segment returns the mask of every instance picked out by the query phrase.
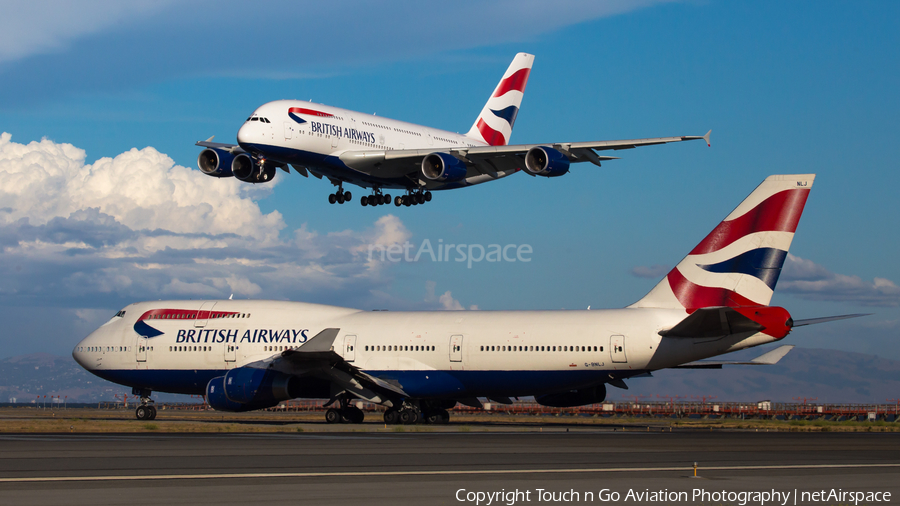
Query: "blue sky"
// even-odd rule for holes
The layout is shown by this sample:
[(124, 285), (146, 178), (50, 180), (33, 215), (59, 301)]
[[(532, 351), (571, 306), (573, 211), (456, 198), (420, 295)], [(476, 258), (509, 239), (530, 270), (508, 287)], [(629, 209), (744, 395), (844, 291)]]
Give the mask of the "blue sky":
[[(796, 318), (860, 312), (876, 313), (866, 318), (799, 329), (788, 339), (793, 344), (871, 353), (900, 360), (900, 267), (898, 263), (898, 133), (900, 69), (896, 23), (900, 8), (895, 2), (554, 2), (552, 10), (539, 2), (466, 2), (446, 6), (420, 2), (331, 2), (327, 5), (269, 1), (251, 11), (242, 2), (96, 2), (0, 2), (0, 131), (11, 135), (0, 139), (0, 315), (0, 357), (38, 351), (62, 354), (121, 307), (133, 301), (162, 298), (243, 297), (301, 300), (371, 309), (534, 309), (622, 307), (643, 296), (661, 277), (658, 266), (671, 267), (769, 173), (816, 172), (818, 176), (773, 303), (787, 307)], [(532, 52), (537, 57), (511, 141), (516, 143), (593, 140), (712, 133), (713, 148), (694, 142), (621, 151), (622, 159), (596, 166), (579, 164), (565, 178), (543, 179), (520, 175), (472, 188), (436, 194), (433, 202), (416, 208), (329, 206), (329, 183), (281, 173), (272, 187), (258, 188), (204, 177), (196, 169), (197, 139), (232, 142), (241, 123), (259, 104), (282, 98), (310, 100), (456, 131), (467, 131), (516, 51)], [(367, 263), (366, 246), (398, 238), (412, 242), (531, 245), (530, 263)]]

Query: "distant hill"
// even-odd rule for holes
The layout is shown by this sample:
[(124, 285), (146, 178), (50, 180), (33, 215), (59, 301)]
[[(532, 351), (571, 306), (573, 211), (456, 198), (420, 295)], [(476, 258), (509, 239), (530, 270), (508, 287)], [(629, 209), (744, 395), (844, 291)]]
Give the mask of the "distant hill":
[[(825, 349), (796, 348), (774, 366), (727, 366), (720, 370), (662, 370), (653, 373), (653, 378), (628, 379), (629, 391), (608, 386), (608, 401), (623, 401), (635, 396), (643, 396), (648, 400), (669, 396), (691, 401), (693, 396), (716, 396), (716, 402), (770, 400), (778, 402), (793, 402), (795, 397), (817, 398), (816, 403), (885, 403), (887, 399), (900, 399), (900, 361), (889, 360), (870, 355)], [(68, 402), (114, 401), (116, 395), (131, 394), (130, 389), (101, 379), (85, 371), (70, 357), (63, 357), (42, 353), (0, 359), (0, 402), (9, 402), (14, 397), (18, 403), (29, 403), (41, 396), (68, 396)], [(748, 359), (763, 353), (767, 349), (757, 349), (726, 355), (725, 359)], [(154, 399), (185, 402), (190, 400), (189, 396), (154, 393)]]
[[(794, 398), (817, 398), (816, 403), (886, 403), (888, 399), (900, 399), (900, 361), (889, 360), (870, 355), (826, 349), (802, 348), (796, 347), (775, 366), (726, 366), (722, 369), (671, 369), (654, 372), (653, 377), (628, 380), (629, 390), (623, 390), (612, 387), (608, 388), (608, 401), (623, 401), (634, 395), (643, 395), (656, 401), (656, 396), (682, 396), (689, 400), (694, 396), (716, 396), (716, 402), (771, 400), (777, 402), (796, 402)], [(764, 349), (747, 350), (721, 357), (727, 361), (753, 358), (774, 347), (769, 346)]]
[[(124, 393), (131, 397), (131, 389), (99, 378), (87, 372), (70, 357), (62, 357), (45, 353), (35, 353), (0, 360), (0, 402), (15, 402), (19, 403), (44, 402), (43, 396), (47, 396), (46, 401), (49, 405), (51, 396), (65, 396), (68, 402), (84, 402), (115, 401), (117, 394), (121, 400)], [(154, 399), (185, 402), (189, 400), (189, 396), (180, 396), (168, 395), (163, 398), (154, 393)]]

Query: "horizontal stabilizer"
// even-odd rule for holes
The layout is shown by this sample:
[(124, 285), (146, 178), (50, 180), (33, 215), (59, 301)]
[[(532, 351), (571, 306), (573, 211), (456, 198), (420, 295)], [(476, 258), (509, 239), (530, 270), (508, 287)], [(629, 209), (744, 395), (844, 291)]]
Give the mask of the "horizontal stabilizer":
[(796, 327), (821, 323), (846, 319), (867, 316), (872, 314), (848, 314), (850, 315), (845, 315), (826, 317), (809, 319), (797, 320), (793, 320), (793, 327)]
[(676, 325), (670, 329), (660, 331), (659, 335), (666, 337), (683, 338), (711, 338), (747, 332), (757, 332), (764, 328), (763, 326), (733, 309), (728, 307), (709, 307), (696, 310)]
[(712, 368), (721, 369), (723, 365), (773, 365), (780, 361), (784, 356), (795, 347), (792, 345), (784, 345), (748, 361), (696, 361), (673, 367), (676, 368), (686, 368), (697, 369)]

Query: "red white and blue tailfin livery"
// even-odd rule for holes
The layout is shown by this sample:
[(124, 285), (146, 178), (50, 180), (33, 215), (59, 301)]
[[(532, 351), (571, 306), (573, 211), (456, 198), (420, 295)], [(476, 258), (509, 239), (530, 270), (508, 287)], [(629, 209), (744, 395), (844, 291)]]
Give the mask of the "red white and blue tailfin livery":
[(770, 176), (693, 249), (650, 293), (630, 307), (683, 308), (688, 310), (717, 306), (733, 307), (750, 306), (768, 306), (772, 296), (815, 176), (809, 175)]
[[(564, 142), (510, 145), (510, 139), (534, 61), (534, 55), (519, 53), (505, 72), (470, 130), (462, 134), (325, 105), (293, 100), (280, 100), (264, 104), (248, 117), (237, 133), (237, 144), (216, 143), (210, 138), (196, 144), (205, 148), (198, 157), (198, 166), (203, 173), (213, 177), (234, 177), (250, 184), (271, 182), (279, 168), (290, 174), (291, 167), (301, 175), (328, 179), (338, 190), (328, 198), (331, 203), (344, 203), (352, 198), (351, 192), (343, 190), (345, 184), (371, 189), (371, 194), (360, 199), (362, 206), (375, 206), (393, 202), (395, 206), (423, 204), (432, 199), (432, 191), (452, 189), (493, 181), (523, 171), (534, 176), (555, 177), (567, 174), (571, 163), (588, 162), (597, 165), (617, 157), (599, 155), (601, 151), (699, 139), (709, 142), (709, 132), (703, 136), (684, 136), (612, 141)], [(399, 190), (406, 193), (391, 200), (388, 190)]]
[(721, 367), (726, 364), (768, 365), (777, 362), (792, 346), (783, 346), (747, 362), (700, 360), (783, 339), (795, 327), (852, 316), (794, 321), (785, 309), (767, 305), (813, 180), (813, 175), (771, 176), (683, 260), (648, 296), (628, 308), (578, 311), (470, 311), (464, 315), (450, 311), (368, 311), (296, 302), (258, 300), (154, 301), (131, 304), (78, 344), (72, 354), (78, 363), (98, 376), (133, 388), (142, 398), (138, 418), (154, 412), (149, 401), (151, 391), (204, 395), (214, 409), (228, 411), (263, 409), (296, 397), (328, 399), (337, 406), (326, 414), (327, 421), (362, 421), (364, 414), (350, 402), (359, 398), (386, 406), (385, 422), (448, 421), (448, 409), (459, 403), (480, 407), (479, 397), (506, 404), (514, 397), (532, 396), (543, 405), (566, 407), (604, 401), (607, 386), (626, 387), (623, 380), (668, 367)]
[(504, 146), (508, 144), (512, 131), (524, 94), (525, 89), (534, 59), (533, 55), (519, 52), (514, 59), (466, 136), (492, 146)]

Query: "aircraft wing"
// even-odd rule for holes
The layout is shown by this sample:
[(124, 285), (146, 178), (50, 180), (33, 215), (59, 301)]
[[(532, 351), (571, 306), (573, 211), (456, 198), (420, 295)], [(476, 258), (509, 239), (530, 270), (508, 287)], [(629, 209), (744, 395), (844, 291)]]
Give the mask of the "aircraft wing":
[(448, 153), (465, 162), (471, 171), (470, 175), (482, 174), (497, 177), (499, 173), (507, 173), (523, 170), (525, 155), (530, 149), (537, 147), (550, 147), (564, 154), (571, 163), (589, 162), (599, 166), (602, 161), (618, 159), (618, 157), (599, 155), (596, 151), (629, 149), (644, 146), (702, 139), (710, 143), (711, 130), (702, 136), (684, 136), (605, 141), (508, 145), (500, 146), (446, 147), (430, 149), (379, 150), (347, 151), (340, 155), (340, 159), (351, 168), (373, 176), (385, 178), (411, 176), (419, 171), (424, 156), (437, 152)]
[(202, 147), (219, 149), (223, 150), (228, 151), (233, 154), (237, 154), (246, 152), (239, 146), (234, 144), (212, 142), (213, 137), (211, 137), (205, 141), (199, 141), (194, 145)]
[(696, 369), (713, 368), (720, 369), (725, 365), (773, 365), (780, 361), (783, 357), (793, 349), (794, 345), (784, 345), (748, 361), (720, 361), (704, 360), (691, 362), (673, 367), (674, 368), (687, 368)]
[(286, 350), (264, 360), (252, 363), (245, 366), (263, 369), (271, 369), (298, 376), (316, 376), (330, 381), (341, 389), (369, 402), (382, 403), (388, 406), (392, 405), (391, 398), (408, 397), (401, 386), (367, 374), (334, 351), (334, 343), (341, 329), (337, 328), (327, 328), (317, 334), (299, 348)]

